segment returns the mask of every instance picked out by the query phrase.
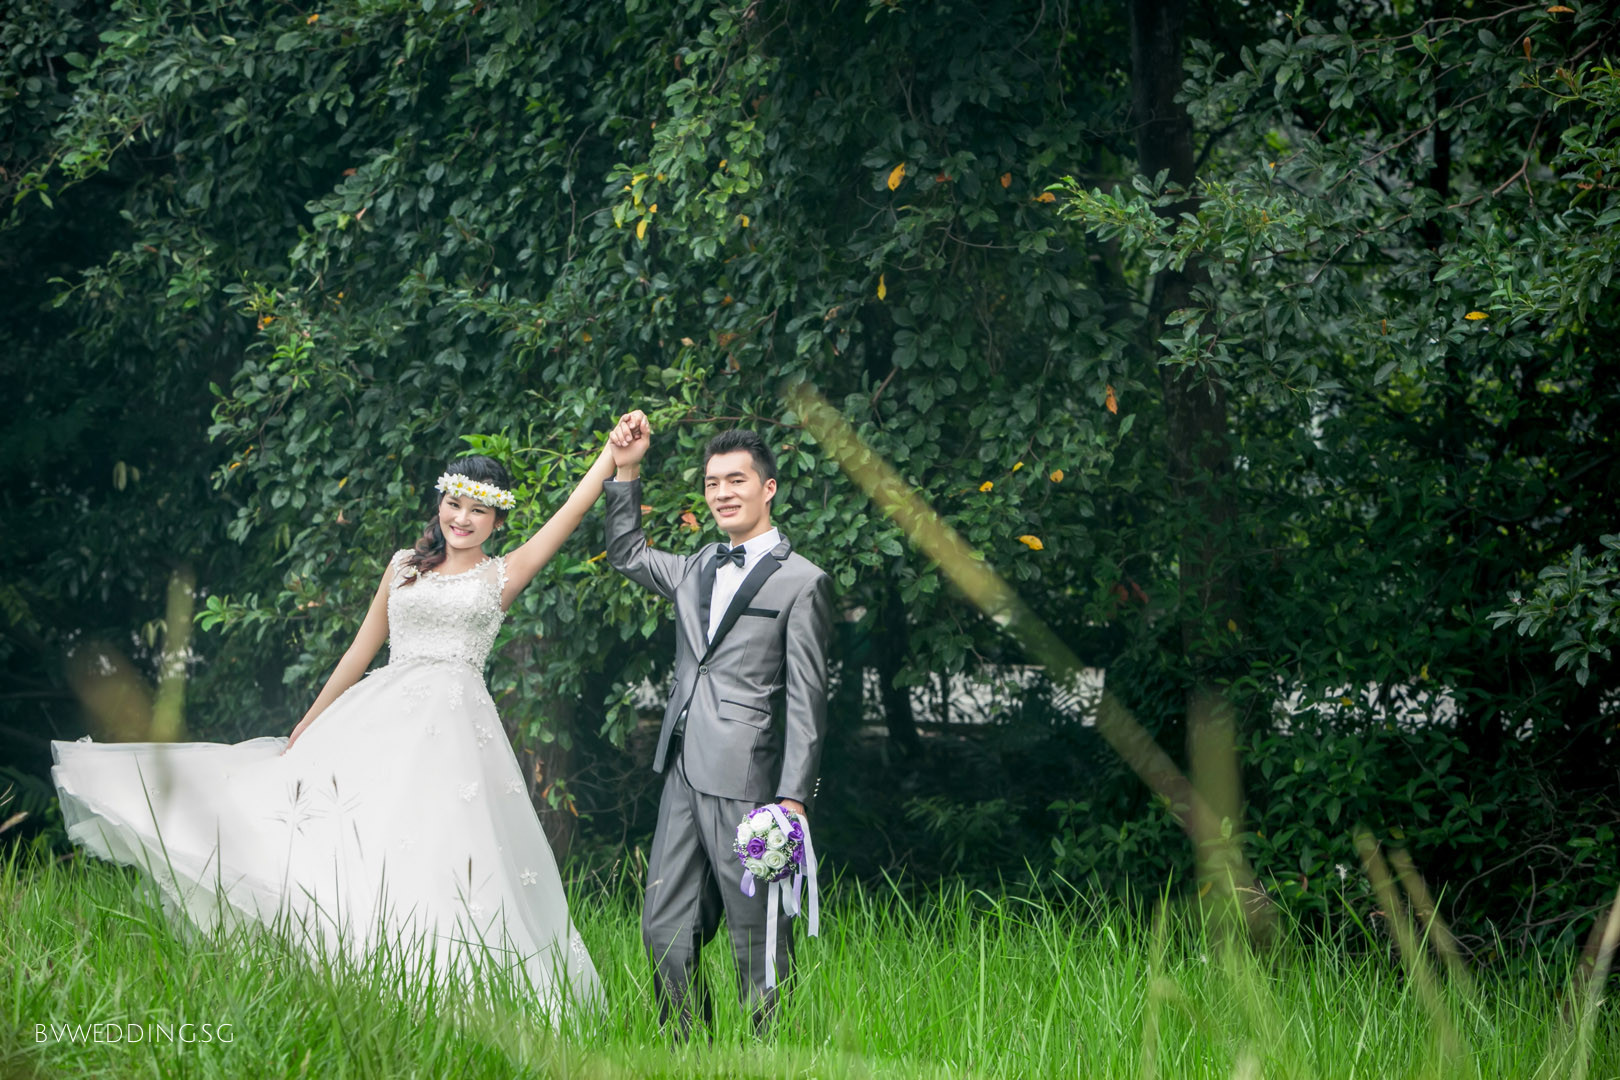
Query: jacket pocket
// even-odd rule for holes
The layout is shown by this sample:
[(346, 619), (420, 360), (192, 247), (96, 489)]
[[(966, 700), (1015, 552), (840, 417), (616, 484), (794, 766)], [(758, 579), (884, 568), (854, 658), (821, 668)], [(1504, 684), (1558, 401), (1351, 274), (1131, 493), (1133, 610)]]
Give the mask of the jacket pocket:
[(718, 703), (717, 715), (724, 720), (739, 722), (761, 728), (769, 726), (771, 719), (771, 711), (731, 699), (720, 699)]
[(749, 616), (776, 619), (781, 613), (778, 609), (768, 609), (753, 607), (748, 607), (742, 612), (742, 616)]

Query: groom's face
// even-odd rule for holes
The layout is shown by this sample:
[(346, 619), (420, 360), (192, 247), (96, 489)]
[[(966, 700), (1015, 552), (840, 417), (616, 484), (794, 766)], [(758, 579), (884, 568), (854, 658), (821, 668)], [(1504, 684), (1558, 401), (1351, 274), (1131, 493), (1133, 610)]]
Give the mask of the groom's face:
[(705, 499), (717, 523), (734, 544), (745, 541), (769, 528), (769, 506), (777, 487), (774, 479), (761, 481), (750, 453), (745, 449), (713, 455), (708, 461), (705, 470)]

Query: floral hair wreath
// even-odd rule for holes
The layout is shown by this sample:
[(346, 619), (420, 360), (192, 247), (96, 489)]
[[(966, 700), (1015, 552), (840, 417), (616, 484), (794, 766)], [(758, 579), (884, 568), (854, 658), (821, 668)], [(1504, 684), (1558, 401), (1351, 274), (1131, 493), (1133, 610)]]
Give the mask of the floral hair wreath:
[(444, 473), (437, 479), (436, 488), (440, 493), (457, 497), (470, 498), (493, 508), (504, 510), (510, 510), (515, 507), (515, 497), (510, 491), (485, 483), (476, 481), (460, 473)]

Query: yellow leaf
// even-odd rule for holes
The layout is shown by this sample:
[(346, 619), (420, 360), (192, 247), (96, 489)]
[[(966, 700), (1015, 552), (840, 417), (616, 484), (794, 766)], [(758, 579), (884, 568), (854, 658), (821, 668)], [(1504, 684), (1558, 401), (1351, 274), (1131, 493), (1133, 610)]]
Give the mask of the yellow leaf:
[(1550, 13), (1561, 14), (1566, 13), (1573, 14), (1574, 12), (1572, 8), (1560, 4), (1551, 6), (1546, 9)]
[(1024, 464), (1021, 460), (1014, 465), (1012, 472), (1015, 472), (1023, 468)]
[(743, 228), (749, 228), (751, 224), (751, 220), (748, 214), (739, 214), (737, 218), (738, 225)]
[(1420, 681), (1427, 681), (1430, 679), (1428, 666), (1425, 662), (1420, 669), (1419, 677)]
[(1118, 404), (1114, 388), (1110, 385), (1106, 386), (1105, 406), (1110, 413), (1114, 414), (1118, 414)]
[(592, 335), (588, 332), (582, 332), (581, 336), (582, 342), (589, 343), (593, 340)]
[(1042, 203), (1054, 203), (1056, 198), (1055, 194), (1049, 191), (1044, 191), (1034, 198), (1035, 200)]
[(902, 162), (893, 168), (888, 176), (887, 185), (890, 191), (896, 190), (906, 175), (906, 163)]
[(1353, 702), (1351, 698), (1347, 696), (1341, 696), (1339, 699), (1340, 705), (1349, 706), (1353, 704)]
[(306, 22), (307, 25), (312, 25), (316, 23), (320, 17), (319, 13), (313, 13), (307, 17)]
[(728, 164), (728, 159), (722, 158), (719, 163), (718, 167), (722, 170), (726, 169)]
[(1050, 481), (1054, 483), (1060, 483), (1063, 479), (1064, 475), (1063, 470), (1057, 469), (1052, 472), (1049, 477)]
[(667, 176), (661, 172), (656, 175), (655, 179), (661, 183), (665, 182)]
[(1024, 544), (1033, 551), (1040, 551), (1044, 549), (1044, 545), (1038, 537), (1031, 535), (1022, 535), (1017, 537), (1018, 541)]
[(682, 345), (688, 347), (694, 346), (694, 340), (690, 337), (682, 337), (680, 340)]
[(985, 481), (980, 486), (978, 490), (982, 493), (990, 492), (993, 488), (993, 482), (989, 481)]
[(1213, 884), (1213, 880), (1206, 880), (1199, 888), (1198, 893), (1200, 898), (1206, 897), (1212, 889)]
[(644, 239), (647, 231), (648, 219), (644, 217), (638, 223), (636, 229), (636, 234), (638, 239)]
[(881, 301), (885, 299), (887, 292), (885, 275), (881, 274), (876, 292), (877, 298)]
[(1476, 310), (1470, 312), (1465, 315), (1465, 319), (1469, 321), (1479, 321), (1489, 318), (1488, 314)]
[(1000, 184), (1004, 189), (1009, 188), (1012, 180), (1011, 173), (1008, 172), (1001, 175), (1000, 180)]
[(655, 214), (658, 209), (658, 203), (654, 203), (649, 206), (648, 210), (649, 214)]
[(1236, 622), (1232, 619), (1228, 619), (1227, 628), (1230, 632), (1236, 633), (1238, 629)]

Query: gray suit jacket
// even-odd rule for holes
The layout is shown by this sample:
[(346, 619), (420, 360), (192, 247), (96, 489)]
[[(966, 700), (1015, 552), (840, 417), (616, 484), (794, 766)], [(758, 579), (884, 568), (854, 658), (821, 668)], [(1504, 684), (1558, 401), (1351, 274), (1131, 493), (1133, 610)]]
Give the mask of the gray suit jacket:
[(786, 797), (809, 805), (815, 789), (826, 722), (827, 646), (830, 633), (832, 589), (828, 575), (782, 542), (752, 567), (723, 617), (712, 644), (706, 640), (715, 571), (715, 543), (684, 557), (648, 547), (640, 522), (641, 484), (636, 482), (605, 484), (607, 558), (619, 572), (674, 602), (677, 632), (674, 685), (663, 718), (653, 768), (664, 771), (672, 735), (683, 709), (688, 712), (681, 752), (688, 780), (695, 790), (719, 797), (764, 802)]

